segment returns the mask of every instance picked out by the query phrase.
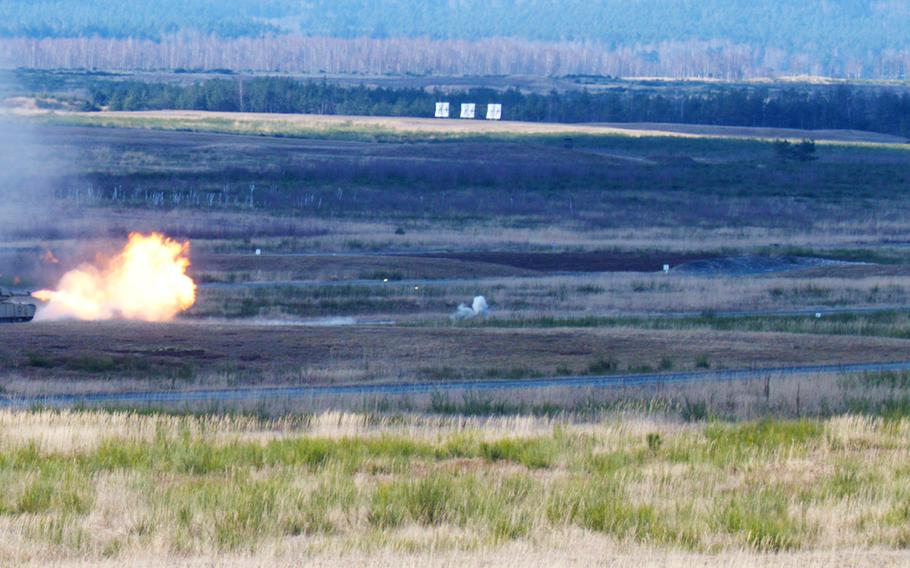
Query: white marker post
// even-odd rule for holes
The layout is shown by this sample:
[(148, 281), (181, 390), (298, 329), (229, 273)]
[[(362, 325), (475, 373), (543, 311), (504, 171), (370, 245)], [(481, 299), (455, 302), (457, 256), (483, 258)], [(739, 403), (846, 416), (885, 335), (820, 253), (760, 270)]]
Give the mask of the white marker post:
[(476, 104), (472, 103), (463, 103), (461, 106), (460, 119), (474, 119), (475, 117)]
[(663, 271), (665, 274), (669, 274), (670, 269), (670, 265), (668, 264), (664, 264), (663, 267)]

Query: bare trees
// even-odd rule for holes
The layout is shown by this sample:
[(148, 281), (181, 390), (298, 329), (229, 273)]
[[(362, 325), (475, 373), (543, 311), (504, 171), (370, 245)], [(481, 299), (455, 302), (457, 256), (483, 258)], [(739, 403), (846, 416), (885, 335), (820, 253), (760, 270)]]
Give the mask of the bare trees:
[(475, 41), (420, 38), (340, 38), (303, 36), (299, 35), (225, 38), (195, 33), (179, 33), (157, 41), (139, 39), (89, 37), (48, 39), (0, 38), (0, 60), (31, 68), (159, 70), (164, 69), (227, 69), (241, 71), (347, 74), (530, 75), (557, 76), (573, 75), (634, 76), (669, 76), (681, 78), (714, 78), (732, 80), (775, 74), (801, 75), (814, 74), (848, 77), (902, 78), (910, 74), (910, 51), (889, 50), (862, 60), (846, 56), (821, 63), (804, 53), (762, 48), (720, 40), (695, 40), (612, 47), (593, 41), (536, 42), (510, 38), (494, 38)]

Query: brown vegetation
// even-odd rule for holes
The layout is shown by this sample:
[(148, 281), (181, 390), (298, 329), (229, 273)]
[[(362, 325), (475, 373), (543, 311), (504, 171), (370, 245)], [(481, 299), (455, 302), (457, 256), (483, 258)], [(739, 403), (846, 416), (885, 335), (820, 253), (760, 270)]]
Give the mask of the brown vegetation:
[(218, 385), (271, 385), (525, 377), (538, 375), (600, 373), (695, 369), (705, 360), (714, 368), (771, 367), (790, 365), (906, 360), (906, 341), (895, 339), (801, 335), (619, 329), (519, 329), (310, 326), (252, 320), (164, 324), (62, 322), (0, 327), (0, 360), (4, 361), (3, 387), (9, 393), (68, 392), (130, 388), (194, 388)]

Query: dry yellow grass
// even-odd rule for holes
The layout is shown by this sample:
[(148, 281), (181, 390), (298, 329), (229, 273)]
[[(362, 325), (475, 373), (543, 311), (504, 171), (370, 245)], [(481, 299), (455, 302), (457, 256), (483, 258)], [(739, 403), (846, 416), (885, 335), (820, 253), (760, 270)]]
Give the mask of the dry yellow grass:
[(242, 128), (255, 127), (264, 131), (284, 131), (288, 129), (323, 131), (351, 130), (386, 131), (402, 134), (450, 134), (459, 135), (500, 134), (553, 135), (576, 134), (602, 135), (695, 137), (691, 135), (660, 131), (638, 130), (599, 126), (559, 124), (555, 123), (505, 122), (449, 119), (443, 120), (428, 118), (354, 116), (338, 115), (314, 115), (251, 113), (235, 113), (204, 111), (165, 110), (161, 111), (113, 111), (101, 113), (74, 113), (70, 115), (82, 118), (105, 120), (127, 119), (132, 120), (175, 121), (184, 124), (197, 124), (204, 129), (205, 121), (226, 121)]
[[(785, 568), (828, 568), (844, 566), (855, 568), (886, 568), (906, 566), (910, 561), (910, 553), (902, 551), (873, 551), (853, 550), (767, 554), (739, 551), (704, 554), (659, 551), (648, 547), (617, 543), (611, 539), (587, 532), (574, 530), (556, 532), (540, 536), (533, 542), (510, 543), (492, 550), (418, 551), (396, 550), (392, 548), (364, 552), (358, 551), (343, 552), (321, 549), (317, 546), (267, 547), (253, 554), (185, 557), (164, 556), (153, 558), (127, 558), (128, 565), (150, 568), (198, 568), (216, 566), (227, 568), (258, 568), (285, 566), (390, 568), (431, 567), (471, 568), (496, 566), (505, 568), (603, 566), (614, 568)], [(62, 560), (26, 562), (22, 566), (54, 566), (62, 568), (121, 568), (125, 560)], [(434, 535), (430, 533), (423, 538), (431, 543)]]
[[(823, 421), (687, 424), (635, 415), (614, 415), (592, 423), (529, 417), (471, 419), (329, 413), (264, 422), (244, 417), (194, 417), (68, 412), (4, 412), (0, 412), (0, 505), (0, 565), (110, 566), (126, 564), (144, 566), (489, 566), (899, 566), (907, 564), (910, 421), (844, 416)], [(314, 459), (317, 447), (328, 457)]]
[(196, 128), (202, 130), (227, 128), (240, 131), (254, 130), (266, 134), (286, 134), (296, 132), (337, 132), (341, 131), (384, 132), (407, 135), (600, 135), (640, 137), (756, 139), (769, 140), (783, 138), (798, 139), (810, 136), (823, 143), (902, 148), (902, 143), (881, 142), (884, 136), (873, 133), (828, 130), (813, 132), (772, 128), (716, 127), (685, 125), (653, 124), (625, 127), (618, 125), (574, 124), (510, 121), (498, 121), (394, 117), (301, 114), (246, 113), (182, 110), (162, 110), (158, 111), (109, 111), (101, 113), (63, 112), (54, 114), (103, 124), (107, 122), (115, 125), (120, 121), (160, 128)]

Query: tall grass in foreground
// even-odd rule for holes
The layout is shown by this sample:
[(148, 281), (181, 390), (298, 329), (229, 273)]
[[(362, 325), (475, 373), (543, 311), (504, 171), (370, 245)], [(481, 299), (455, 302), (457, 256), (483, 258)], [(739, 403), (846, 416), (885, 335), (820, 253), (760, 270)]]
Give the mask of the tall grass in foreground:
[(375, 550), (421, 551), (494, 549), (512, 542), (531, 542), (555, 531), (578, 531), (629, 546), (702, 552), (818, 550), (840, 548), (904, 548), (910, 541), (910, 470), (905, 459), (910, 446), (910, 420), (848, 417), (814, 420), (687, 424), (619, 414), (591, 423), (543, 418), (429, 418), (406, 415), (380, 417), (334, 414), (267, 422), (248, 418), (171, 416), (92, 412), (2, 412), (0, 418), (0, 557), (5, 564), (31, 559), (81, 559), (213, 556), (314, 545), (342, 554)]

